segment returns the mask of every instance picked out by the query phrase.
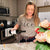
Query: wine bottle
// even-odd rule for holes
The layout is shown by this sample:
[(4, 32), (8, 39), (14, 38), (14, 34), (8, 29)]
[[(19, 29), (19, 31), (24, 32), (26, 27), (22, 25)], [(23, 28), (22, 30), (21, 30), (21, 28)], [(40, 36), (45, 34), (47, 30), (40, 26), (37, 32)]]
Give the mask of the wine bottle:
[(19, 34), (23, 32), (27, 32), (24, 30), (15, 30), (11, 31), (10, 29), (9, 33), (12, 34)]

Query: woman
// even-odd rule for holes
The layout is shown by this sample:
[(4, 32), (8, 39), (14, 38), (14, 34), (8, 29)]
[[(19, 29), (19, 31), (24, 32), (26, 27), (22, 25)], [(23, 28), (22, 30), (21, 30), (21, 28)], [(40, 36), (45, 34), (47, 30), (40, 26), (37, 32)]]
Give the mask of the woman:
[(20, 25), (20, 29), (26, 31), (26, 32), (19, 34), (23, 37), (21, 41), (21, 42), (26, 40), (29, 41), (33, 41), (35, 38), (36, 33), (34, 31), (34, 27), (38, 25), (40, 20), (39, 19), (37, 13), (37, 8), (35, 4), (31, 2), (28, 2), (25, 9), (25, 13), (19, 17), (17, 23), (14, 27), (14, 28), (11, 29), (13, 30), (17, 30), (19, 27)]

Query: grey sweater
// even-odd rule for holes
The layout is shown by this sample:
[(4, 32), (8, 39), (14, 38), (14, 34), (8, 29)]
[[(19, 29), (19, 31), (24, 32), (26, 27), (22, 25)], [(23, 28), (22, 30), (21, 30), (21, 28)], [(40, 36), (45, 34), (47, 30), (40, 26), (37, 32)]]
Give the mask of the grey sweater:
[(19, 25), (21, 30), (25, 30), (26, 32), (20, 34), (24, 37), (31, 37), (36, 35), (35, 30), (35, 26), (34, 22), (33, 17), (30, 19), (28, 19), (24, 16), (23, 15), (19, 16), (19, 18), (17, 20), (17, 24)]

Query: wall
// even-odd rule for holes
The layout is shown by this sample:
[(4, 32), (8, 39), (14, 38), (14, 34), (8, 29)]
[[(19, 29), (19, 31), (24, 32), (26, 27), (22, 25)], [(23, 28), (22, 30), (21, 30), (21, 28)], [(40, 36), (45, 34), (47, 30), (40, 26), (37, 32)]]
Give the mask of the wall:
[(17, 8), (18, 6), (17, 10), (18, 14), (17, 12), (18, 16), (24, 13), (25, 11), (25, 7), (27, 3), (27, 2), (31, 1), (35, 3), (37, 2), (34, 0), (17, 0), (18, 4), (17, 2), (18, 5)]
[(17, 12), (18, 16), (24, 13), (25, 8), (26, 0), (19, 0), (17, 2), (19, 3), (17, 3), (18, 5), (17, 8), (18, 6), (17, 10), (18, 14)]

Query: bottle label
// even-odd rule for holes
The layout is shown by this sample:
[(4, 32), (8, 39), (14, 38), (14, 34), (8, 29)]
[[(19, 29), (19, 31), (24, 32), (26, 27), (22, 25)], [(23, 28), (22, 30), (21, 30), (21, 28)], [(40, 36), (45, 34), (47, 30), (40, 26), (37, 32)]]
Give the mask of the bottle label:
[(14, 30), (10, 32), (13, 34), (16, 34), (16, 30)]

